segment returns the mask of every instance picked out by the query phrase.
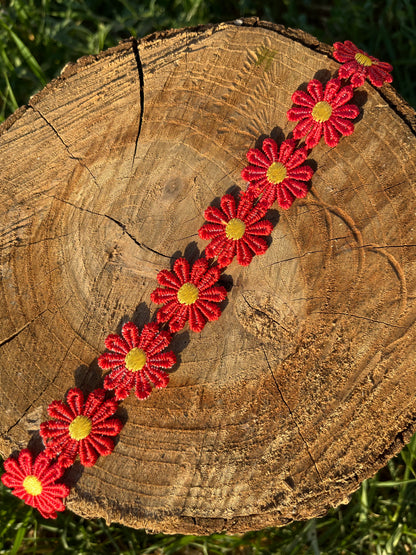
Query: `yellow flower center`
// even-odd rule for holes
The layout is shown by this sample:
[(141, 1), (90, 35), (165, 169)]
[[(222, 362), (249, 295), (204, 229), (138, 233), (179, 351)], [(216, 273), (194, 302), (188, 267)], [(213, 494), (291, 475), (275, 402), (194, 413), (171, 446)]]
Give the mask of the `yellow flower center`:
[(269, 167), (267, 171), (267, 178), (271, 183), (276, 184), (280, 183), (287, 177), (287, 172), (286, 168), (282, 163), (278, 162), (273, 162)]
[(246, 225), (243, 221), (237, 218), (235, 218), (230, 220), (226, 226), (225, 230), (226, 238), (234, 240), (238, 240), (242, 238), (245, 232)]
[(69, 426), (69, 434), (71, 438), (78, 441), (86, 438), (90, 434), (92, 426), (91, 420), (87, 416), (80, 415), (73, 420)]
[(332, 108), (330, 104), (325, 101), (321, 101), (316, 104), (315, 105), (312, 111), (312, 116), (315, 121), (322, 123), (322, 122), (326, 122), (331, 116), (332, 112)]
[(368, 67), (372, 65), (372, 61), (369, 57), (364, 54), (359, 52), (355, 54), (355, 60), (360, 64), (366, 67)]
[(133, 348), (128, 353), (125, 358), (125, 365), (128, 370), (134, 372), (140, 371), (144, 367), (146, 363), (147, 357), (145, 351), (139, 348)]
[(191, 305), (197, 300), (199, 295), (199, 290), (193, 283), (185, 282), (178, 291), (177, 295), (178, 301), (182, 304)]
[(36, 476), (32, 475), (28, 475), (24, 480), (22, 485), (28, 494), (34, 496), (40, 495), (42, 493), (43, 487), (40, 481)]

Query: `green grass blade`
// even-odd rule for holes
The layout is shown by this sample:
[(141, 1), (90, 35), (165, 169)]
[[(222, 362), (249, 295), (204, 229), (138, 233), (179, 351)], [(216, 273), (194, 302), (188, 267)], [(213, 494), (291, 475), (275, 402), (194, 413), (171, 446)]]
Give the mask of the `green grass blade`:
[(26, 532), (26, 528), (25, 523), (22, 523), (22, 524), (18, 529), (12, 548), (10, 552), (10, 555), (16, 555), (18, 552), (25, 536)]
[(395, 548), (396, 548), (399, 542), (402, 535), (403, 525), (399, 524), (394, 532), (387, 542), (384, 550), (385, 554), (386, 555), (394, 555), (396, 552)]
[(42, 86), (46, 86), (47, 80), (40, 66), (37, 61), (23, 42), (14, 32), (4, 21), (0, 20), (1, 25), (7, 32), (15, 44), (20, 54), (33, 74), (37, 77)]
[(18, 106), (17, 100), (16, 99), (14, 95), (13, 88), (11, 87), (9, 79), (7, 74), (5, 70), (2, 72), (6, 85), (5, 94), (3, 98), (6, 107), (7, 104), (12, 112), (13, 111), (17, 110)]
[(386, 481), (380, 482), (382, 481), (374, 481), (373, 485), (376, 487), (381, 488), (387, 488), (403, 486), (410, 484), (416, 484), (416, 479), (410, 479), (408, 480)]

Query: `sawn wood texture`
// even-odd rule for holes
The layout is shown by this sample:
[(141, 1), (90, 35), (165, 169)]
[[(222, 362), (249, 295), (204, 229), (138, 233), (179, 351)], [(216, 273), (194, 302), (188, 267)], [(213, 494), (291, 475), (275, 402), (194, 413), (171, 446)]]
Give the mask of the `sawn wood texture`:
[[(416, 114), (388, 85), (379, 90), (366, 83), (354, 96), (362, 112), (353, 133), (332, 150), (322, 141), (310, 156), (316, 170), (309, 195), (286, 211), (273, 209), (269, 217), (276, 224), (268, 251), (245, 269), (233, 262), (222, 280), (230, 291), (221, 318), (196, 335), (187, 328), (175, 336), (172, 347), (179, 357), (168, 386), (141, 403), (132, 394), (119, 408), (125, 423), (114, 452), (86, 470), (77, 463), (70, 474), (74, 484), (67, 506), (76, 513), (154, 531), (206, 534), (223, 530), (234, 533), (321, 515), (331, 507), (346, 502), (362, 480), (372, 475), (407, 442), (416, 429), (415, 319), (416, 271)], [(207, 244), (198, 237), (204, 209), (223, 194), (247, 186), (240, 176), (247, 150), (269, 135), (281, 140), (294, 129), (286, 117), (293, 92), (314, 77), (327, 79), (340, 65), (331, 58), (331, 48), (303, 33), (253, 19), (156, 34), (137, 42), (132, 39), (94, 57), (79, 59), (0, 127), (0, 404), (0, 453), (6, 457), (15, 450), (39, 443), (39, 423), (47, 419), (46, 406), (76, 385), (87, 392), (103, 383), (97, 360), (108, 334), (120, 331), (121, 324), (131, 318), (140, 326), (152, 319), (157, 307), (149, 301), (159, 270), (171, 267), (174, 257), (185, 254), (192, 261)]]

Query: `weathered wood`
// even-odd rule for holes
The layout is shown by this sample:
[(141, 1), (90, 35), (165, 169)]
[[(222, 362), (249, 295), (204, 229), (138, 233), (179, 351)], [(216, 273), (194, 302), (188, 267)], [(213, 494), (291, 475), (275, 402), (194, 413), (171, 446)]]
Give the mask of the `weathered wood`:
[[(168, 387), (140, 403), (133, 395), (122, 404), (121, 415), (127, 420), (113, 455), (100, 459), (94, 468), (72, 471), (77, 482), (68, 501), (69, 509), (89, 517), (98, 517), (156, 531), (206, 533), (222, 530), (238, 532), (321, 515), (330, 507), (346, 501), (351, 493), (401, 448), (415, 430), (416, 409), (415, 342), (416, 247), (414, 218), (416, 149), (415, 114), (388, 85), (379, 91), (367, 84), (356, 95), (364, 113), (352, 134), (331, 150), (322, 141), (311, 156), (318, 166), (310, 195), (277, 215), (270, 249), (245, 269), (234, 263), (226, 272), (233, 284), (222, 317), (199, 334), (185, 331), (176, 335), (172, 346), (181, 358)], [(36, 440), (39, 423), (46, 419), (46, 406), (76, 384), (87, 391), (102, 382), (96, 361), (106, 336), (130, 318), (142, 326), (157, 309), (149, 300), (159, 270), (170, 267), (173, 255), (186, 251), (192, 257), (206, 245), (197, 236), (205, 207), (234, 186), (245, 187), (240, 175), (246, 152), (261, 137), (287, 135), (294, 127), (286, 118), (292, 92), (313, 77), (335, 71), (338, 65), (330, 56), (330, 49), (306, 34), (247, 19), (243, 25), (223, 24), (154, 35), (139, 42), (129, 41), (96, 57), (80, 59), (14, 115), (0, 128), (0, 259), (2, 275), (0, 295), (1, 418), (0, 451), (3, 456)]]

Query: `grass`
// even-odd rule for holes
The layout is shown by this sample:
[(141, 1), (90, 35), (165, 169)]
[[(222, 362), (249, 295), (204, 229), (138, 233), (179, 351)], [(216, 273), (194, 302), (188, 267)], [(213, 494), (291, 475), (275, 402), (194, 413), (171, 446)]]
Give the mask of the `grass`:
[(257, 15), (261, 18), (306, 30), (325, 42), (349, 39), (365, 50), (394, 65), (394, 85), (412, 106), (416, 106), (416, 92), (412, 76), (416, 74), (416, 5), (414, 0), (336, 0), (326, 3), (315, 0), (276, 0), (268, 3), (258, 0), (146, 0), (142, 2), (131, 0), (12, 0), (8, 2), (0, 1), (0, 122), (28, 100), (33, 94), (59, 73), (65, 64), (87, 54), (92, 54), (109, 47), (130, 36), (141, 37), (157, 29), (187, 26), (201, 23), (231, 20), (243, 16)]
[[(394, 65), (394, 86), (416, 108), (416, 93), (412, 76), (416, 74), (416, 8), (414, 0), (335, 0), (325, 3), (314, 0), (277, 0), (267, 3), (254, 0), (147, 0), (140, 3), (130, 0), (0, 0), (0, 122), (61, 71), (65, 64), (83, 55), (96, 53), (130, 36), (140, 37), (159, 29), (222, 21), (253, 15), (290, 26), (302, 28), (326, 42), (349, 39), (367, 51)], [(0, 553), (9, 554), (25, 553), (40, 554), (53, 553), (94, 554), (107, 553), (167, 555), (177, 553), (186, 555), (199, 554), (355, 554), (395, 555), (416, 553), (416, 435), (402, 452), (374, 477), (364, 482), (348, 504), (332, 510), (323, 518), (236, 536), (216, 535), (208, 537), (151, 535), (118, 525), (107, 526), (102, 520), (86, 520), (67, 512), (60, 515), (56, 521), (47, 521), (10, 494), (6, 488), (0, 487)]]
[(230, 554), (251, 555), (307, 555), (349, 555), (353, 554), (378, 555), (407, 555), (416, 553), (416, 435), (410, 443), (373, 478), (366, 480), (352, 498), (349, 504), (332, 510), (323, 518), (297, 523), (280, 528), (270, 528), (241, 535), (229, 536), (221, 533), (206, 537), (157, 534), (153, 536), (141, 530), (135, 530), (118, 525), (107, 526), (102, 520), (86, 520), (67, 511), (59, 515), (56, 521), (45, 520), (36, 512), (11, 495), (7, 488), (0, 488), (0, 553), (55, 554), (140, 554), (169, 555), (173, 554), (192, 555)]

